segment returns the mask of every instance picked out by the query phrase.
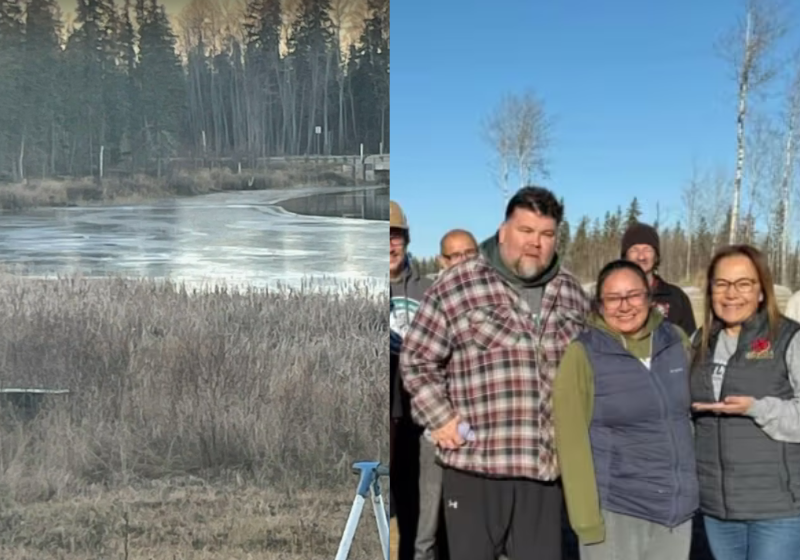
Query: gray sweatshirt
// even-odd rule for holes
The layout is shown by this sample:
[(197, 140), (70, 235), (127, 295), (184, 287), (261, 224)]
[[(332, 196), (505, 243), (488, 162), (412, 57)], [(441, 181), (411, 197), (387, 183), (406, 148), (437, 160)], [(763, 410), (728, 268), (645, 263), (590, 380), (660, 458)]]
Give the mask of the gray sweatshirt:
[[(786, 361), (789, 372), (789, 381), (794, 391), (794, 397), (790, 400), (785, 400), (774, 397), (766, 397), (756, 400), (746, 414), (752, 418), (764, 431), (768, 435), (775, 440), (791, 443), (800, 443), (800, 337), (798, 332), (792, 339), (787, 348)], [(737, 347), (738, 336), (732, 336), (722, 330), (719, 335), (713, 357), (715, 368), (712, 379), (715, 398), (719, 398), (727, 364)]]

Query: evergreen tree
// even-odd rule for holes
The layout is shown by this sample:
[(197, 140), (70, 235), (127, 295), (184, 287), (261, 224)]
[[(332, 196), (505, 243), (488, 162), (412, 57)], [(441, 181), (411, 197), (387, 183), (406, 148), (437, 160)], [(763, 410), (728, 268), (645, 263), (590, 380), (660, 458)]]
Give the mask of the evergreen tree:
[(627, 228), (639, 222), (639, 219), (642, 213), (637, 197), (634, 197), (630, 205), (627, 210), (625, 219), (625, 223), (624, 227)]
[(7, 178), (18, 180), (22, 178), (22, 171), (18, 167), (18, 156), (23, 148), (21, 131), (22, 121), (18, 108), (22, 106), (23, 94), (23, 65), (24, 35), (23, 6), (20, 0), (0, 0), (0, 179)]
[(160, 163), (162, 158), (175, 155), (177, 151), (177, 141), (184, 114), (185, 93), (182, 67), (175, 49), (175, 38), (163, 7), (158, 5), (155, 0), (151, 0), (145, 9), (139, 28), (139, 62), (135, 73), (137, 90), (140, 139), (152, 149), (151, 158), (156, 158), (158, 165), (157, 173), (161, 172)]

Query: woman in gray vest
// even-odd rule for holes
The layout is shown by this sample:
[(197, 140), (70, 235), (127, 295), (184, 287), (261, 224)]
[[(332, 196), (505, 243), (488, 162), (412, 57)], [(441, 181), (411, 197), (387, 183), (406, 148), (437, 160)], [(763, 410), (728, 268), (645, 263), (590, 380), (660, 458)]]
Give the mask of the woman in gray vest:
[(703, 326), (694, 337), (695, 355), (691, 378), (691, 390), (694, 403), (697, 457), (701, 507), (710, 547), (717, 560), (784, 560), (800, 558), (800, 338), (796, 336), (800, 325), (781, 315), (775, 297), (772, 278), (765, 258), (756, 248), (741, 245), (724, 248), (715, 255), (707, 271), (707, 287)]
[(644, 272), (637, 264), (619, 259), (603, 268), (596, 283), (595, 310), (589, 317), (589, 327), (566, 350), (554, 383), (553, 410), (558, 455), (570, 524), (578, 537), (582, 560), (689, 560), (693, 515), (698, 507), (698, 491), (691, 422), (691, 402), (688, 384), (690, 347), (686, 334), (652, 307), (652, 295)]

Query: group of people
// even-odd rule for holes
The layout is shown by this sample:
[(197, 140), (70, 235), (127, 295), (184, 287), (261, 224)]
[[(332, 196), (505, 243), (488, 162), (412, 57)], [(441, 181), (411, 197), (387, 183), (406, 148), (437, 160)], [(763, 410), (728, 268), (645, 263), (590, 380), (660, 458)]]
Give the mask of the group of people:
[(690, 300), (683, 291), (657, 275), (661, 247), (656, 230), (645, 224), (634, 224), (623, 235), (619, 258), (602, 267), (590, 295), (563, 265), (555, 247), (565, 209), (550, 190), (533, 186), (520, 189), (510, 200), (496, 234), (479, 244), (469, 232), (454, 229), (441, 240), (440, 272), (434, 281), (414, 270), (409, 260), (410, 226), (400, 206), (391, 201), (390, 244), (392, 363), (391, 481), (392, 533), (400, 538), (396, 558), (418, 560), (449, 557), (455, 560), (562, 559), (562, 514), (577, 537), (581, 560), (688, 560), (693, 536), (692, 523), (699, 512), (715, 560), (784, 560), (800, 558), (800, 346), (800, 323), (780, 312), (769, 267), (764, 255), (749, 244), (720, 248), (708, 265), (701, 324), (696, 326)]

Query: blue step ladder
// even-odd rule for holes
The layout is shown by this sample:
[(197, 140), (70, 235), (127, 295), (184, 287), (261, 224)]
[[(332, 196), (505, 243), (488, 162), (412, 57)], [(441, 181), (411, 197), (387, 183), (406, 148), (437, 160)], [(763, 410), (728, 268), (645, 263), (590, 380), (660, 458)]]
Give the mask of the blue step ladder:
[(364, 505), (367, 499), (371, 499), (384, 559), (389, 560), (389, 512), (385, 506), (382, 494), (380, 479), (389, 476), (389, 468), (379, 462), (369, 461), (353, 463), (353, 472), (359, 475), (359, 481), (356, 493), (347, 522), (345, 526), (335, 560), (347, 560), (355, 533), (362, 514)]

